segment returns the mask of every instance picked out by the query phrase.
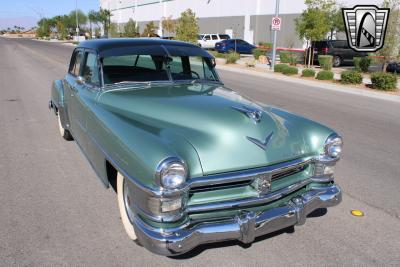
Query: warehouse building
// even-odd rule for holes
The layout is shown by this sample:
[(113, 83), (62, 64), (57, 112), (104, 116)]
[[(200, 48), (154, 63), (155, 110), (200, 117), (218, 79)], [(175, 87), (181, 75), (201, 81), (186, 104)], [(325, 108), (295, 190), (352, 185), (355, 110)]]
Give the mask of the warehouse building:
[[(179, 18), (181, 13), (189, 8), (193, 10), (198, 18), (200, 33), (226, 33), (235, 38), (240, 38), (257, 45), (260, 41), (267, 42), (272, 42), (273, 32), (271, 29), (271, 22), (275, 12), (275, 0), (166, 0), (100, 0), (100, 8), (111, 10), (112, 14), (111, 20), (119, 25), (121, 30), (123, 25), (131, 18), (137, 22), (141, 31), (142, 31), (148, 22), (153, 21), (159, 26), (158, 33), (160, 36), (164, 35), (161, 21), (169, 17), (175, 19)], [(304, 41), (300, 40), (295, 30), (295, 20), (306, 7), (303, 0), (280, 0), (280, 5), (279, 12), (282, 19), (281, 30), (278, 34), (277, 46), (281, 47), (304, 48)], [(356, 4), (377, 4), (372, 0), (349, 0), (340, 2), (350, 8)]]

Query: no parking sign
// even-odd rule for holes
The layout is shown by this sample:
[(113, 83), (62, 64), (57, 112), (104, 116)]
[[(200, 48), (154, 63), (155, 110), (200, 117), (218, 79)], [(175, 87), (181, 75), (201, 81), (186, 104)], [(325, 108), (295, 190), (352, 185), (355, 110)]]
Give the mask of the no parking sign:
[(281, 18), (279, 17), (273, 17), (272, 20), (271, 29), (273, 30), (280, 31), (281, 27)]

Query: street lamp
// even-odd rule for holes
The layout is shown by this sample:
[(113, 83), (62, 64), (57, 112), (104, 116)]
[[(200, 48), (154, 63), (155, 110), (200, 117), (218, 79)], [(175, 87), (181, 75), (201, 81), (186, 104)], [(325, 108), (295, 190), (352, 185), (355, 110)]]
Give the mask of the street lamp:
[(75, 41), (79, 41), (79, 29), (78, 14), (78, 0), (76, 0), (76, 7), (75, 11), (76, 21), (76, 34), (77, 40)]

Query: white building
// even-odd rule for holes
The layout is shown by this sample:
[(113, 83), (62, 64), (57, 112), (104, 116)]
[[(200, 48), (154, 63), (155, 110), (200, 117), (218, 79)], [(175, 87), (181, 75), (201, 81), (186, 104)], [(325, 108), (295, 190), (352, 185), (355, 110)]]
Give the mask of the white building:
[[(101, 8), (111, 10), (112, 14), (111, 20), (116, 23), (123, 25), (131, 18), (137, 22), (141, 31), (148, 22), (153, 21), (159, 25), (159, 36), (163, 35), (161, 21), (166, 18), (170, 17), (173, 19), (179, 18), (181, 13), (189, 8), (193, 10), (199, 19), (200, 33), (227, 33), (234, 37), (241, 38), (251, 43), (257, 43), (261, 41), (271, 42), (273, 34), (271, 27), (271, 20), (275, 13), (275, 0), (100, 0), (100, 4)], [(282, 19), (282, 29), (278, 34), (278, 46), (299, 48), (303, 47), (304, 42), (298, 38), (295, 28), (295, 20), (306, 7), (303, 0), (280, 0), (280, 5), (279, 12)], [(338, 1), (347, 7), (351, 7), (357, 4), (378, 4), (373, 0), (343, 0), (345, 1)]]

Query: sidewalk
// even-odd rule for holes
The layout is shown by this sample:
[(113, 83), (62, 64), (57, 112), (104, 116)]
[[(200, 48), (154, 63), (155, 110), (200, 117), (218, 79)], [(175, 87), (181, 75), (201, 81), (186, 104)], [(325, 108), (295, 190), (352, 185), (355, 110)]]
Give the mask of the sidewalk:
[[(313, 87), (317, 88), (356, 95), (359, 95), (367, 97), (400, 103), (400, 95), (387, 92), (383, 92), (370, 89), (359, 88), (351, 86), (347, 86), (335, 83), (329, 82), (323, 82), (315, 80), (303, 78), (288, 76), (279, 73), (275, 73), (270, 69), (268, 65), (257, 64), (255, 68), (251, 68), (247, 67), (237, 64), (233, 64), (223, 65), (219, 64), (216, 69), (227, 71), (259, 77), (284, 81)], [(370, 83), (370, 79), (363, 79), (363, 82)], [(334, 79), (340, 78), (340, 74), (336, 74)], [(399, 82), (398, 85), (399, 88)]]

